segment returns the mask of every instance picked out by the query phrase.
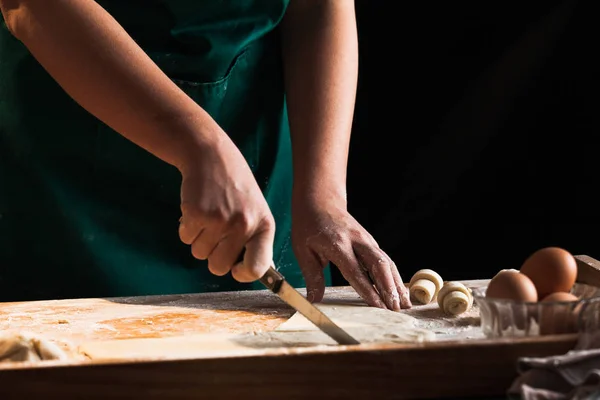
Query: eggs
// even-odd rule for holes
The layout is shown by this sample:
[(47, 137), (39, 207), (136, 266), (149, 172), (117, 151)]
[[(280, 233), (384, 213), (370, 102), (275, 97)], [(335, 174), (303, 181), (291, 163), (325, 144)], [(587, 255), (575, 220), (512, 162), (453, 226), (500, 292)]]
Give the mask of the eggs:
[(579, 300), (580, 299), (576, 296), (570, 293), (561, 292), (557, 292), (549, 295), (545, 297), (540, 301), (545, 302), (571, 302)]
[(508, 269), (501, 271), (496, 275), (491, 280), (486, 291), (486, 297), (519, 301), (528, 302), (535, 302), (538, 300), (538, 296), (536, 288), (532, 280), (527, 276), (515, 270)]
[(575, 282), (577, 275), (577, 265), (574, 257), (567, 251), (563, 249), (555, 247), (548, 247), (537, 251), (527, 258), (521, 267), (520, 272), (530, 278), (535, 285), (540, 299), (544, 298), (552, 293), (561, 292), (569, 292)]
[(578, 301), (578, 297), (570, 293), (560, 292), (550, 294), (541, 300), (542, 303), (554, 302), (558, 303), (548, 307), (542, 307), (539, 318), (540, 335), (558, 334), (573, 333), (577, 331), (577, 320), (578, 316), (573, 304), (569, 304)]
[(577, 332), (578, 314), (573, 303), (579, 299), (570, 292), (577, 279), (577, 264), (575, 258), (567, 251), (558, 247), (547, 247), (539, 250), (530, 255), (521, 266), (520, 270), (512, 269), (504, 269), (497, 273), (490, 281), (485, 294), (487, 298), (511, 300), (530, 304), (522, 307), (513, 307), (512, 315), (513, 323), (520, 329), (524, 328), (527, 320), (535, 320), (539, 325), (540, 335), (567, 333)]

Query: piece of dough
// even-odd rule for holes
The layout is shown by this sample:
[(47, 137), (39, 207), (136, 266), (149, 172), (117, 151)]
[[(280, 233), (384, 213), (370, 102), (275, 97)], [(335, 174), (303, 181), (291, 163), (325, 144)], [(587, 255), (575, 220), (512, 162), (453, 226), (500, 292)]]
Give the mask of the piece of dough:
[(0, 334), (0, 362), (37, 362), (47, 360), (65, 360), (68, 358), (67, 353), (60, 348), (55, 344), (47, 340), (28, 333), (22, 333), (4, 332)]
[(416, 272), (411, 279), (409, 283), (409, 291), (412, 298), (422, 304), (429, 304), (437, 295), (443, 284), (443, 281), (440, 275), (431, 269), (423, 269)]
[(244, 344), (242, 338), (247, 335), (233, 334), (215, 334), (208, 333), (158, 338), (143, 338), (99, 341), (83, 343), (78, 348), (79, 353), (93, 360), (155, 360), (212, 358), (222, 356), (242, 355), (257, 352), (253, 348)]
[[(413, 317), (402, 312), (398, 312), (362, 305), (332, 304), (317, 304), (316, 306), (338, 325), (361, 343), (372, 343), (376, 342), (385, 343), (410, 343), (434, 340), (436, 335), (428, 330), (417, 327), (417, 320)], [(297, 312), (287, 321), (277, 327), (274, 333), (287, 333), (287, 335), (277, 335), (274, 339), (285, 340), (300, 340), (317, 342), (323, 344), (334, 344), (336, 343), (301, 314)], [(314, 332), (319, 335), (307, 335), (308, 332)]]
[(451, 315), (459, 315), (469, 310), (473, 303), (472, 291), (459, 282), (446, 282), (440, 291), (439, 290), (437, 301), (440, 308), (444, 313)]

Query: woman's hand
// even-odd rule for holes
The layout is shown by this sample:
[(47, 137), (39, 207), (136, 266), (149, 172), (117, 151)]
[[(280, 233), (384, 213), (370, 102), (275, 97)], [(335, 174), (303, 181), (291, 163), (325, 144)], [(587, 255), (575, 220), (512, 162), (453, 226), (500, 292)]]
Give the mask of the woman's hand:
[[(169, 79), (106, 10), (93, 0), (55, 0), (50, 8), (43, 0), (0, 0), (0, 10), (8, 28), (29, 50), (37, 60), (56, 81), (78, 104), (126, 138), (162, 160), (178, 168), (182, 172), (181, 205), (183, 215), (180, 226), (180, 239), (191, 246), (195, 257), (208, 260), (209, 269), (216, 275), (223, 275), (231, 271), (234, 278), (244, 282), (253, 281), (262, 276), (272, 262), (274, 234), (274, 221), (267, 204), (242, 154), (208, 114)], [(245, 246), (243, 265), (234, 265)]]
[[(348, 212), (345, 205), (340, 202), (323, 202), (322, 206), (307, 201), (296, 201), (293, 211), (292, 237), (293, 247), (307, 284), (307, 296), (310, 301), (317, 302), (322, 300), (325, 288), (323, 270), (329, 262), (335, 263), (344, 277), (369, 305), (398, 311), (402, 308), (410, 308), (411, 304), (408, 291), (402, 281), (396, 266), (384, 251), (380, 249), (376, 241)], [(375, 288), (369, 277), (369, 273), (373, 277)]]
[[(292, 235), (294, 250), (306, 279), (309, 300), (320, 301), (324, 293), (323, 269), (329, 261), (334, 263), (353, 287), (370, 305), (397, 310), (411, 306), (408, 293), (402, 283), (396, 267), (371, 236), (347, 211), (344, 198), (347, 162), (358, 75), (358, 44), (354, 0), (323, 0), (309, 1), (291, 0), (281, 26), (286, 95), (292, 142), (294, 171), (294, 197)], [(377, 291), (370, 281), (366, 270), (371, 272)]]
[[(263, 275), (272, 263), (275, 222), (267, 203), (243, 155), (223, 131), (209, 136), (221, 138), (216, 143), (206, 144), (191, 148), (180, 168), (182, 174), (181, 201), (182, 216), (180, 222), (179, 234), (182, 241), (191, 246), (192, 255), (199, 259), (207, 259), (209, 271), (218, 276), (226, 275), (230, 270), (235, 279), (241, 282), (255, 281)], [(243, 264), (235, 264), (245, 247)]]

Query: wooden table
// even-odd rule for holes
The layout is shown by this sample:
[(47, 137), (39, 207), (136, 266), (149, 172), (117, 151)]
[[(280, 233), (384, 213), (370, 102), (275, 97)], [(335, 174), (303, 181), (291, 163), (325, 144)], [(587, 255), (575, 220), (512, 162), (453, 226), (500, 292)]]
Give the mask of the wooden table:
[[(434, 398), (503, 395), (515, 376), (515, 361), (522, 356), (545, 356), (565, 353), (576, 344), (576, 336), (568, 335), (512, 340), (462, 339), (416, 344), (364, 344), (357, 346), (335, 346), (320, 348), (267, 349), (259, 354), (242, 354), (229, 357), (211, 357), (195, 359), (107, 361), (86, 360), (32, 365), (0, 364), (0, 399), (58, 398), (62, 400), (72, 398), (99, 399), (118, 398), (137, 399), (233, 399), (238, 397), (267, 399), (322, 398)], [(0, 329), (17, 329), (36, 333), (59, 341), (66, 340), (75, 345), (85, 342), (117, 339), (178, 337), (203, 333), (224, 333), (272, 330), (292, 315), (293, 311), (274, 295), (266, 291), (141, 297), (110, 299), (84, 299), (0, 304)], [(337, 302), (358, 297), (351, 288), (329, 288), (326, 297)]]

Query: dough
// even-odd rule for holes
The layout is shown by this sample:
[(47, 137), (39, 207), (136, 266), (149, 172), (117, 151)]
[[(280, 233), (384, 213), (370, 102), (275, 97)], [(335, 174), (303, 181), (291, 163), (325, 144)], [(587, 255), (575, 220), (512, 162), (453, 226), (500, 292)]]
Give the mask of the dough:
[(55, 344), (45, 339), (37, 337), (28, 333), (17, 333), (5, 332), (0, 334), (0, 362), (37, 362), (47, 360), (66, 360), (68, 357), (66, 353)]
[(412, 298), (413, 299), (422, 304), (429, 304), (435, 298), (442, 287), (443, 281), (440, 275), (431, 269), (423, 269), (416, 272), (411, 279), (409, 283), (409, 291)]
[[(271, 351), (281, 351), (281, 348), (296, 348), (320, 346), (336, 346), (337, 343), (300, 314), (296, 313), (288, 320), (271, 332), (255, 332), (240, 334), (200, 334), (163, 338), (128, 339), (86, 343), (80, 346), (79, 351), (94, 360), (173, 359), (190, 359), (235, 356), (250, 354), (267, 354)], [(417, 319), (407, 314), (360, 305), (338, 304), (317, 304), (318, 308), (361, 343), (412, 343), (435, 340), (435, 332), (416, 327)]]
[(444, 313), (451, 315), (459, 315), (469, 310), (473, 303), (472, 291), (459, 282), (446, 282), (439, 292), (437, 301), (440, 308)]
[(257, 350), (245, 345), (239, 338), (244, 335), (234, 334), (192, 334), (184, 336), (177, 336), (157, 338), (144, 338), (111, 340), (82, 343), (78, 349), (79, 353), (92, 360), (155, 360), (178, 359), (193, 359), (221, 357), (234, 355), (236, 356), (256, 353)]
[[(402, 312), (398, 312), (362, 305), (334, 304), (317, 304), (316, 306), (338, 325), (361, 343), (372, 343), (376, 342), (385, 343), (409, 343), (428, 341), (435, 339), (435, 334), (431, 331), (417, 327), (417, 320), (413, 317)], [(280, 338), (290, 341), (301, 339), (306, 340), (317, 341), (321, 344), (337, 344), (301, 314), (297, 312), (287, 321), (277, 327), (274, 333)]]

